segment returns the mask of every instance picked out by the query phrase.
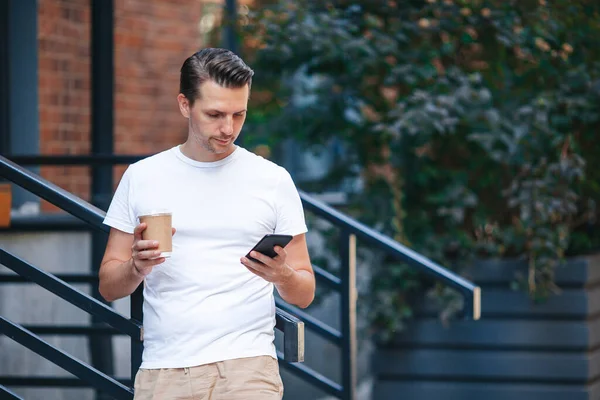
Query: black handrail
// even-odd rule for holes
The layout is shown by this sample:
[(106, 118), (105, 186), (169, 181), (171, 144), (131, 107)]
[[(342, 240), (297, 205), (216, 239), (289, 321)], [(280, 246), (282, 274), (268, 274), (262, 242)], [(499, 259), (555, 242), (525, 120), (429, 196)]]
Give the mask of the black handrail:
[[(53, 232), (60, 231), (89, 231), (89, 225), (67, 213), (55, 213), (51, 214), (31, 215), (18, 215), (12, 218), (10, 227), (0, 227), (0, 231), (37, 232), (49, 230)], [(331, 289), (340, 291), (341, 286), (341, 279), (333, 274), (318, 266), (313, 264), (315, 276), (319, 284), (325, 285)]]
[[(416, 268), (421, 271), (431, 275), (440, 280), (449, 286), (459, 291), (465, 298), (468, 304), (479, 303), (479, 298), (473, 300), (473, 297), (479, 297), (477, 286), (451, 271), (445, 268), (385, 235), (347, 216), (326, 204), (301, 192), (301, 198), (306, 209), (311, 211), (316, 215), (349, 232), (368, 243), (381, 249), (409, 265)], [(479, 319), (480, 315), (478, 311), (479, 306), (470, 308), (466, 316), (475, 320)]]
[(26, 166), (40, 165), (81, 166), (81, 165), (90, 166), (114, 165), (119, 164), (132, 164), (151, 155), (131, 155), (109, 154), (94, 154), (78, 155), (74, 154), (72, 155), (11, 155), (5, 156), (19, 165)]
[(5, 387), (1, 385), (0, 386), (0, 394), (0, 398), (8, 400), (23, 400), (23, 399)]
[(23, 328), (38, 335), (53, 335), (68, 336), (72, 335), (76, 336), (83, 335), (92, 335), (96, 334), (101, 335), (125, 335), (125, 334), (108, 325), (100, 324), (93, 324), (81, 326), (75, 325), (66, 325), (63, 324), (59, 325), (22, 325)]
[[(324, 203), (301, 191), (300, 196), (306, 210), (330, 222), (340, 229), (340, 255), (342, 259), (342, 276), (339, 278), (321, 268), (314, 266), (315, 276), (318, 282), (342, 293), (342, 332), (338, 331), (299, 309), (280, 301), (276, 303), (278, 310), (285, 310), (295, 315), (305, 322), (307, 327), (331, 342), (341, 346), (343, 367), (342, 376), (343, 385), (338, 384), (304, 365), (281, 364), (286, 368), (330, 394), (345, 399), (354, 398), (356, 373), (355, 365), (356, 339), (354, 330), (356, 325), (355, 314), (356, 291), (354, 284), (354, 276), (356, 257), (356, 238), (384, 251), (389, 255), (438, 279), (459, 292), (465, 300), (465, 317), (476, 320), (480, 318), (480, 288), (468, 281), (388, 237), (345, 215)], [(94, 155), (70, 156), (14, 156), (13, 160), (25, 165), (81, 165), (130, 164), (148, 156), (100, 154)], [(24, 169), (13, 163), (8, 167), (27, 173)], [(76, 226), (72, 221), (69, 226), (63, 224), (67, 230)], [(47, 195), (51, 196), (56, 192), (48, 190)], [(0, 156), (0, 173), (3, 160)], [(96, 221), (86, 221), (94, 226)], [(282, 326), (278, 320), (278, 327)]]
[[(445, 268), (385, 235), (347, 216), (326, 204), (301, 191), (300, 196), (306, 209), (321, 217), (370, 244), (383, 250), (409, 265), (440, 280), (449, 286), (459, 291), (465, 299), (465, 317), (476, 320), (480, 318), (480, 291), (478, 287), (455, 273)], [(16, 164), (27, 165), (51, 164), (56, 165), (84, 165), (129, 164), (140, 160), (150, 155), (128, 155), (96, 154), (94, 155), (70, 155), (66, 156), (20, 155), (12, 156), (13, 162), (4, 157), (0, 156), (0, 164), (8, 163), (9, 169), (7, 178), (24, 187), (20, 182), (15, 181), (10, 177), (19, 178), (20, 173), (28, 171)], [(49, 187), (59, 189), (62, 194), (76, 200), (76, 197), (48, 182)], [(322, 276), (319, 272), (316, 276)]]
[[(38, 375), (26, 377), (18, 376), (0, 376), (0, 384), (3, 385), (17, 387), (42, 387), (46, 388), (51, 387), (65, 387), (76, 388), (74, 387), (88, 388), (90, 384), (78, 378), (47, 376), (36, 376)], [(132, 380), (127, 378), (113, 378), (118, 382), (127, 386), (132, 386), (133, 384)], [(1, 396), (0, 399), (4, 400)]]
[(90, 296), (77, 290), (67, 283), (44, 271), (33, 266), (19, 258), (0, 248), (0, 264), (11, 269), (19, 275), (24, 277), (92, 315), (95, 315), (101, 318), (110, 325), (121, 332), (126, 334), (134, 339), (141, 340), (141, 325), (135, 321), (128, 319), (117, 313), (110, 307), (102, 303)]
[[(100, 317), (114, 327), (132, 337), (132, 379), (141, 361), (141, 342), (143, 335), (143, 329), (137, 321), (141, 316), (141, 285), (131, 296), (131, 319), (127, 320), (107, 306), (75, 289), (63, 281), (34, 267), (5, 251), (0, 249), (0, 263), (82, 309)], [(111, 229), (103, 223), (105, 215), (103, 211), (18, 165), (0, 155), (0, 175), (32, 193), (46, 200), (99, 230), (108, 233)], [(0, 333), (3, 333), (96, 387), (106, 391), (120, 399), (131, 399), (133, 390), (50, 345), (23, 327), (0, 317)], [(283, 332), (284, 350), (282, 359), (288, 362), (302, 362), (304, 358), (304, 323), (295, 316), (276, 308), (276, 328)]]
[(103, 224), (104, 212), (98, 208), (86, 202), (73, 194), (42, 178), (28, 170), (20, 166), (3, 156), (0, 156), (0, 175), (21, 187), (58, 207), (95, 228), (108, 233), (111, 229), (107, 225)]
[(340, 398), (343, 396), (344, 388), (338, 383), (311, 369), (303, 364), (293, 364), (283, 363), (282, 367), (294, 373), (330, 395)]
[(329, 272), (318, 266), (313, 264), (313, 271), (314, 269), (316, 279), (318, 283), (322, 283), (326, 285), (331, 289), (339, 291), (341, 288), (342, 280)]
[[(66, 274), (54, 274), (53, 276), (65, 282), (75, 284), (98, 284), (99, 280), (98, 276), (91, 275), (87, 274), (73, 273), (68, 273)], [(0, 282), (5, 283), (30, 283), (31, 281), (26, 278), (16, 274), (0, 274)]]
[(28, 331), (22, 327), (0, 316), (0, 332), (21, 344), (69, 372), (92, 385), (96, 387), (101, 388), (119, 400), (130, 400), (133, 394), (133, 390), (90, 366), (72, 357), (41, 339), (36, 335)]
[[(67, 191), (33, 173), (3, 156), (0, 156), (0, 175), (32, 193), (44, 199), (90, 225), (95, 228), (108, 233), (111, 228), (103, 223), (105, 212)], [(287, 327), (288, 334), (284, 334), (284, 348), (291, 349), (297, 341), (295, 339), (298, 333), (293, 331), (289, 323), (293, 321), (294, 330), (304, 330), (304, 324), (301, 320), (278, 309), (276, 311), (276, 319), (280, 326)], [(304, 360), (295, 357), (299, 354), (295, 351), (284, 353), (284, 360), (291, 362), (300, 362)]]
[(293, 314), (305, 322), (306, 326), (307, 327), (327, 340), (337, 345), (341, 344), (342, 336), (341, 332), (335, 329), (300, 309), (288, 304), (277, 298), (275, 301), (277, 306), (283, 310)]

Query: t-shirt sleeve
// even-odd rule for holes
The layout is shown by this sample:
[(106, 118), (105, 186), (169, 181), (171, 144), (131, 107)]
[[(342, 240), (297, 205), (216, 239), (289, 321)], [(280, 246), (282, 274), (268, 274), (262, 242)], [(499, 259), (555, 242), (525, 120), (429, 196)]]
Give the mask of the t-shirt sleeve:
[(287, 234), (293, 236), (307, 232), (307, 228), (305, 220), (304, 212), (299, 194), (295, 185), (289, 173), (284, 169), (275, 193), (276, 203), (277, 220), (275, 234)]
[(123, 175), (115, 193), (113, 197), (105, 218), (103, 222), (107, 225), (124, 232), (129, 233), (133, 233), (136, 225), (136, 220), (132, 205), (131, 186), (131, 168), (128, 168)]

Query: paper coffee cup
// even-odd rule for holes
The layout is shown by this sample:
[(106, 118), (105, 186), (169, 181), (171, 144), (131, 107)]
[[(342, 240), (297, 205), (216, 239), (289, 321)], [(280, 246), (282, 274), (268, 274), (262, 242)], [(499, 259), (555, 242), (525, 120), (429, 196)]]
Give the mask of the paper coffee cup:
[(159, 242), (158, 250), (162, 252), (159, 257), (170, 257), (172, 253), (172, 213), (167, 210), (150, 210), (143, 213), (139, 216), (140, 223), (146, 223), (147, 227), (142, 233), (142, 240), (155, 240)]

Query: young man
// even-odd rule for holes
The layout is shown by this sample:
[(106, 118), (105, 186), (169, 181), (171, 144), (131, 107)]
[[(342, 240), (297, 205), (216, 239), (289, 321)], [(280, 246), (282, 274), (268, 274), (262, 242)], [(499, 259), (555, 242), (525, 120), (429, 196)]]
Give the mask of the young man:
[[(188, 137), (185, 143), (131, 165), (124, 174), (107, 213), (105, 223), (112, 227), (100, 272), (100, 293), (109, 302), (130, 295), (140, 284), (144, 283), (144, 348), (142, 364), (135, 380), (135, 399), (262, 399), (281, 399), (283, 391), (274, 345), (275, 310), (273, 286), (286, 302), (305, 308), (313, 301), (315, 282), (305, 238), (306, 227), (300, 198), (292, 180), (286, 170), (234, 144), (244, 124), (253, 72), (239, 57), (227, 50), (209, 48), (198, 52), (187, 59), (182, 66), (178, 102), (181, 113), (188, 121)], [(147, 225), (138, 223), (138, 216), (146, 210), (167, 208), (173, 211), (173, 250), (170, 258), (158, 258), (158, 243), (142, 239), (141, 234)], [(284, 249), (276, 247), (277, 256), (272, 259), (260, 254), (251, 254), (257, 261), (248, 260), (245, 255), (264, 235), (271, 233), (292, 235), (293, 239)]]

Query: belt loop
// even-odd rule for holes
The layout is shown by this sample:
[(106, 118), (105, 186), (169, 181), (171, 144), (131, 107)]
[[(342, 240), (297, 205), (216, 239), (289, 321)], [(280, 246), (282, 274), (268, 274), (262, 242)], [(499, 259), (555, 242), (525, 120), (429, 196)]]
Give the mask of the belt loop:
[(187, 375), (189, 374), (189, 367), (184, 367), (184, 374)]

